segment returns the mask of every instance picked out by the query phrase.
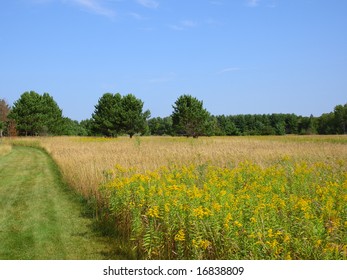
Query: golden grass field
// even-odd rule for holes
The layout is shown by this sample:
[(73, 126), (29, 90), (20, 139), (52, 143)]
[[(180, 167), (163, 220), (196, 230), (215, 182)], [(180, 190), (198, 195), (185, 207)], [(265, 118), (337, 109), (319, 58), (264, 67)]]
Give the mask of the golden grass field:
[(173, 137), (136, 137), (132, 139), (121, 137), (115, 139), (86, 137), (59, 137), (27, 139), (23, 141), (34, 141), (46, 149), (57, 163), (68, 184), (87, 197), (95, 197), (107, 211), (103, 211), (107, 217), (114, 219), (115, 228), (131, 241), (138, 257), (148, 259), (347, 259), (347, 136), (277, 136), (273, 137), (215, 137), (194, 139)]
[(7, 144), (1, 144), (1, 141), (0, 144), (0, 156), (2, 156), (9, 153), (11, 150), (11, 145)]
[(141, 171), (154, 170), (162, 166), (194, 164), (202, 164), (207, 162), (220, 167), (233, 166), (243, 161), (248, 160), (263, 166), (269, 165), (287, 156), (294, 161), (305, 160), (311, 162), (322, 161), (334, 164), (342, 159), (346, 165), (347, 155), (347, 137), (339, 136), (330, 137), (318, 136), (303, 137), (295, 136), (279, 137), (217, 137), (193, 139), (189, 138), (161, 137), (141, 137), (130, 139), (126, 137), (112, 138), (66, 137), (43, 138), (39, 142), (51, 155), (60, 167), (64, 176), (71, 186), (86, 194), (95, 191), (104, 179), (103, 172), (112, 168), (118, 164), (126, 168), (134, 167)]

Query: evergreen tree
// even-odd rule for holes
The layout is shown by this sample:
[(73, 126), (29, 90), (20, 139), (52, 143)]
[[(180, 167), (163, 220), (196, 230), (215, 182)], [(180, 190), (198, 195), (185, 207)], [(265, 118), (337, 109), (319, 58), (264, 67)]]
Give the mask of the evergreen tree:
[(78, 121), (70, 119), (71, 118), (64, 117), (63, 119), (61, 128), (59, 132), (59, 135), (78, 136), (87, 136), (88, 134), (87, 129), (84, 128)]
[(92, 116), (93, 124), (93, 129), (95, 133), (111, 137), (112, 136), (116, 136), (122, 133), (129, 134), (130, 138), (137, 133), (145, 133), (147, 126), (147, 120), (151, 114), (148, 110), (143, 113), (143, 102), (131, 94), (122, 97), (119, 93), (115, 94), (107, 93), (100, 98), (98, 103), (95, 107), (95, 111)]
[(347, 103), (344, 105), (337, 105), (334, 109), (334, 116), (336, 128), (336, 132), (340, 134), (346, 134), (347, 132)]
[(122, 98), (122, 129), (124, 133), (128, 134), (131, 138), (137, 133), (145, 133), (147, 124), (147, 120), (150, 116), (150, 110), (143, 112), (143, 102), (132, 94), (128, 94)]
[(158, 117), (148, 120), (148, 124), (151, 136), (152, 135), (171, 135), (172, 133), (172, 121), (171, 117), (167, 117), (161, 118), (162, 117)]
[(208, 111), (203, 108), (203, 102), (195, 98), (190, 95), (183, 95), (178, 98), (173, 106), (173, 112), (171, 116), (173, 123), (173, 129), (176, 134), (181, 135), (191, 136), (197, 138), (198, 136), (206, 134), (208, 125), (207, 125), (210, 115)]
[(80, 125), (84, 131), (85, 131), (87, 136), (92, 136), (94, 134), (93, 131), (93, 119), (85, 119), (87, 120), (82, 120), (80, 123)]
[(93, 131), (97, 134), (106, 135), (104, 136), (112, 137), (116, 136), (122, 132), (122, 124), (121, 126), (122, 118), (122, 97), (118, 92), (117, 94), (105, 93), (99, 100), (97, 105), (95, 105), (95, 110), (92, 116), (93, 122)]
[(8, 117), (15, 121), (17, 130), (20, 135), (30, 135), (32, 136), (37, 135), (58, 134), (58, 132), (62, 123), (62, 111), (52, 97), (48, 93), (44, 93), (42, 96), (37, 93), (33, 91), (22, 93), (19, 99), (15, 102), (11, 111)]

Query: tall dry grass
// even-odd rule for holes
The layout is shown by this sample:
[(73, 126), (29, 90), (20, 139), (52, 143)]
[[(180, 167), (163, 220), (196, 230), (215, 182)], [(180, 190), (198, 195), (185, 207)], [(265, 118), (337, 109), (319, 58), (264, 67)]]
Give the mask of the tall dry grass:
[(12, 146), (8, 144), (4, 144), (0, 142), (0, 156), (6, 155), (7, 154), (11, 152)]
[(41, 144), (51, 155), (59, 166), (66, 181), (84, 195), (88, 196), (97, 192), (98, 187), (105, 179), (104, 172), (112, 168), (116, 165), (120, 165), (126, 168), (135, 167), (138, 171), (153, 170), (163, 166), (210, 163), (216, 166), (231, 167), (248, 160), (265, 167), (289, 157), (292, 161), (325, 162), (332, 165), (337, 164), (346, 168), (347, 158), (347, 136), (288, 136), (276, 137), (216, 137), (195, 139), (172, 137), (142, 137), (131, 139), (123, 137), (113, 139), (81, 137), (63, 137), (43, 138), (39, 140)]
[(278, 136), (274, 137), (217, 137), (193, 139), (173, 137), (140, 137), (132, 139), (122, 137), (114, 139), (87, 137), (17, 138), (10, 143), (45, 148), (59, 166), (66, 181), (83, 195), (98, 200), (90, 205), (95, 206), (95, 214), (100, 215), (110, 233), (117, 232), (139, 258), (156, 259), (347, 259), (346, 221), (347, 181), (347, 136)]

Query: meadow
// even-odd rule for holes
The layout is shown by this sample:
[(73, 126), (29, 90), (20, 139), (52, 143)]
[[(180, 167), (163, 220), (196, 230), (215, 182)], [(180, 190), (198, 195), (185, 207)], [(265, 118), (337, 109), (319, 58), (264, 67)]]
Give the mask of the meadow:
[(194, 139), (170, 137), (101, 138), (83, 137), (65, 137), (17, 139), (13, 143), (42, 146), (56, 161), (66, 182), (78, 192), (95, 202), (99, 219), (107, 220), (115, 231), (131, 243), (131, 249), (137, 258), (148, 259), (347, 259), (347, 136), (278, 136), (274, 137), (215, 137)]
[(11, 145), (7, 144), (2, 144), (0, 141), (0, 156), (2, 156), (8, 154), (11, 150), (12, 149)]

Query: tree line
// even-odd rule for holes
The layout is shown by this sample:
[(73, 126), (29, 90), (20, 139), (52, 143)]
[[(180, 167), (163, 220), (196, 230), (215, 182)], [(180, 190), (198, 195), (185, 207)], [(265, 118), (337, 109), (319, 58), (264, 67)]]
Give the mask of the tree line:
[(211, 115), (204, 107), (202, 101), (190, 95), (181, 95), (172, 106), (173, 110), (171, 116), (150, 118), (150, 111), (143, 109), (144, 102), (132, 94), (125, 95), (106, 93), (100, 97), (91, 118), (79, 122), (63, 116), (62, 111), (51, 95), (47, 93), (41, 95), (33, 91), (22, 94), (11, 108), (4, 99), (0, 99), (0, 137), (5, 136), (71, 135), (84, 136), (97, 136), (116, 137), (120, 135), (128, 135), (132, 137), (136, 135), (165, 135), (194, 137), (205, 136), (276, 135), (295, 134), (347, 134), (347, 105), (337, 105), (332, 112), (323, 114), (319, 117), (309, 116), (300, 116), (293, 114), (263, 114)]

